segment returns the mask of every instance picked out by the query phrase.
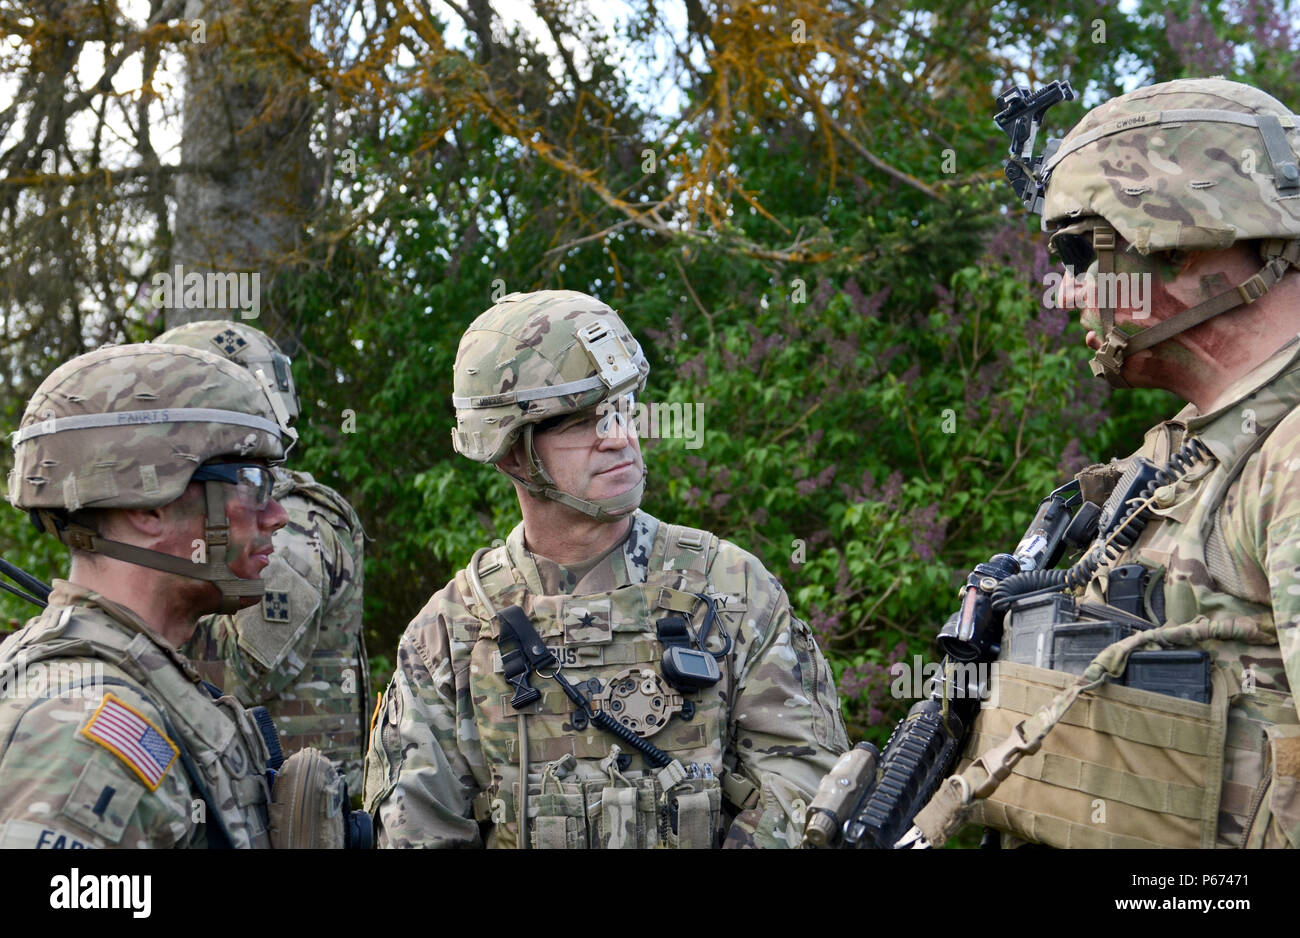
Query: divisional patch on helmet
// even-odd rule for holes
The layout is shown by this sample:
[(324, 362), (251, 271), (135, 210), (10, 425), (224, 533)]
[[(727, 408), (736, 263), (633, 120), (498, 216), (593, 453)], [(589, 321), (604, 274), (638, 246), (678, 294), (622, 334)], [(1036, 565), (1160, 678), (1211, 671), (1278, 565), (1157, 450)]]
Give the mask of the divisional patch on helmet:
[(176, 745), (142, 714), (110, 693), (106, 693), (100, 706), (80, 731), (82, 735), (112, 752), (139, 776), (151, 791), (155, 791), (178, 754)]
[(228, 328), (213, 337), (212, 342), (228, 357), (232, 357), (242, 351), (249, 343), (233, 329)]
[(263, 616), (266, 621), (286, 623), (290, 621), (290, 606), (289, 593), (280, 591), (265, 591), (263, 605)]

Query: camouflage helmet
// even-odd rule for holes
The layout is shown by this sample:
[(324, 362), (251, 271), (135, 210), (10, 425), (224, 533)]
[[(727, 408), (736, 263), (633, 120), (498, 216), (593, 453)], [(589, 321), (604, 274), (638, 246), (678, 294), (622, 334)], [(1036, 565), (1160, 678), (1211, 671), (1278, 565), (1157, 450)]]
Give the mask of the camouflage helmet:
[(1118, 374), (1125, 355), (1154, 345), (1223, 312), (1258, 298), (1300, 260), (1300, 172), (1297, 161), (1300, 139), (1295, 116), (1275, 98), (1253, 87), (1219, 78), (1174, 81), (1149, 86), (1115, 98), (1093, 109), (1072, 129), (1044, 164), (1043, 230), (1053, 232), (1054, 243), (1073, 233), (1092, 235), (1101, 274), (1112, 271), (1115, 233), (1143, 255), (1174, 250), (1219, 250), (1245, 240), (1259, 241), (1266, 267), (1235, 290), (1195, 307), (1130, 337), (1114, 330), (1114, 308), (1101, 308), (1104, 346), (1093, 360), (1093, 371), (1117, 386), (1127, 386)]
[(543, 420), (587, 410), (643, 389), (650, 368), (642, 350), (616, 311), (600, 301), (579, 292), (550, 290), (506, 295), (469, 325), (460, 342), (454, 368), (453, 400), (458, 425), (451, 431), (455, 450), (480, 463), (496, 463), (523, 437), (534, 478), (517, 480), (534, 494), (560, 501), (601, 520), (615, 520), (635, 508), (645, 483), (615, 500), (590, 502), (559, 492), (536, 456), (532, 443), (533, 428)]
[(454, 367), (453, 401), (457, 419), (452, 442), (458, 452), (478, 462), (493, 463), (504, 457), (525, 426), (587, 409), (643, 388), (650, 368), (638, 344), (613, 308), (591, 297), (572, 290), (508, 294), (474, 321), (461, 338)]
[(153, 340), (154, 344), (171, 344), (200, 349), (220, 355), (242, 366), (255, 375), (261, 370), (272, 388), (272, 399), (280, 402), (285, 410), (284, 421), (291, 425), (300, 413), (299, 401), (291, 370), (291, 360), (281, 350), (277, 343), (265, 333), (246, 324), (224, 320), (209, 320), (187, 323), (167, 331)]
[(99, 348), (61, 365), (43, 381), (27, 405), (18, 430), (12, 436), (15, 459), (7, 484), (10, 504), (30, 511), (37, 526), (73, 548), (216, 583), (222, 594), (225, 610), (234, 611), (243, 598), (262, 594), (261, 580), (240, 580), (225, 563), (225, 500), (216, 482), (206, 483), (206, 562), (196, 562), (106, 539), (69, 517), (84, 508), (158, 508), (179, 498), (202, 463), (223, 457), (280, 461), (296, 434), (278, 420), (266, 389), (241, 368), (213, 354), (172, 346), (128, 345)]

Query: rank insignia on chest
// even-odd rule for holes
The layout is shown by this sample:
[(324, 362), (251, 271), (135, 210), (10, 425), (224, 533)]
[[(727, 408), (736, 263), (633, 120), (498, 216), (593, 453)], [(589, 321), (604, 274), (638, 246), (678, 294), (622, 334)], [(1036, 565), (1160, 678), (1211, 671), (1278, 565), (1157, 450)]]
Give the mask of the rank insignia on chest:
[(263, 602), (263, 615), (265, 620), (271, 622), (281, 622), (286, 623), (290, 621), (290, 602), (288, 592), (278, 591), (265, 591)]

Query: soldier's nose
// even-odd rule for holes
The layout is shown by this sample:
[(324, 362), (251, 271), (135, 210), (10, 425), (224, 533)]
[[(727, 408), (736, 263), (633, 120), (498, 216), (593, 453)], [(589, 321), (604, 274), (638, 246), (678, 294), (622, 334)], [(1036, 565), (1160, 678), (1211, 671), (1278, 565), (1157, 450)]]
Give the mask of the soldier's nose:
[(274, 499), (270, 499), (265, 510), (259, 514), (259, 525), (264, 528), (268, 528), (273, 531), (277, 530), (286, 525), (289, 519), (286, 510)]

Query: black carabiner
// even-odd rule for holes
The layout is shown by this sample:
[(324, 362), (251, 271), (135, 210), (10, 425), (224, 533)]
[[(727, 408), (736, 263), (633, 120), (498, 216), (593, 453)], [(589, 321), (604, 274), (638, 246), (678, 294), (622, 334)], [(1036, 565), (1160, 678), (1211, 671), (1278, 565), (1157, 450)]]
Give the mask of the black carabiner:
[(716, 616), (716, 606), (712, 598), (701, 592), (695, 596), (705, 602), (707, 609), (705, 619), (696, 638), (696, 644), (699, 650), (710, 654), (717, 660), (721, 660), (729, 654), (733, 646), (733, 640), (725, 628), (719, 625), (719, 629), (724, 639), (725, 645), (719, 652), (709, 652), (706, 646), (708, 637)]

